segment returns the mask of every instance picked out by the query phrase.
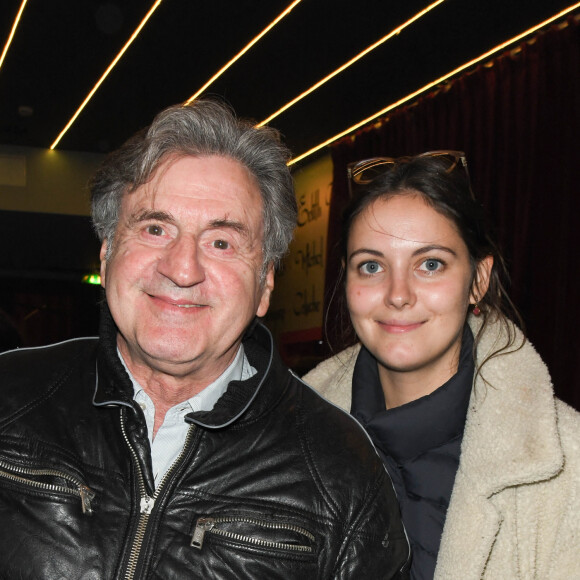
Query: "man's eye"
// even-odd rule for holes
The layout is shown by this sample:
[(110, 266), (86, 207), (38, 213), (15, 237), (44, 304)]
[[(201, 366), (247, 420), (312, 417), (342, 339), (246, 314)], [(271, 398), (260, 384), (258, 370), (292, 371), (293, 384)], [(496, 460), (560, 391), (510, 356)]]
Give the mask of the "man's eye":
[(375, 274), (382, 271), (382, 267), (375, 261), (369, 261), (362, 264), (359, 268), (361, 272), (366, 275), (370, 275)]
[(165, 233), (162, 227), (158, 225), (151, 225), (146, 227), (146, 232), (149, 234), (153, 236), (161, 236)]
[(214, 248), (222, 250), (225, 250), (230, 248), (230, 246), (229, 242), (222, 240), (215, 240), (212, 244)]

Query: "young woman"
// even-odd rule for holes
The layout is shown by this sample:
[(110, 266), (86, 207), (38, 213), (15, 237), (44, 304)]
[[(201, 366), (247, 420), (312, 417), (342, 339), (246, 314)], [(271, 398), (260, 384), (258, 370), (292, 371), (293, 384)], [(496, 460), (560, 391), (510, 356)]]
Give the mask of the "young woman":
[(512, 319), (519, 320), (503, 287), (504, 264), (471, 191), (464, 154), (457, 152), (433, 152), (409, 158), (367, 160), (349, 168), (354, 187), (360, 190), (344, 219), (342, 249), (346, 304), (358, 344), (325, 361), (305, 376), (305, 380), (359, 420), (368, 432), (392, 477), (413, 551), (411, 574), (414, 579), (434, 578), (442, 580), (580, 578), (580, 415), (554, 397), (548, 369)]

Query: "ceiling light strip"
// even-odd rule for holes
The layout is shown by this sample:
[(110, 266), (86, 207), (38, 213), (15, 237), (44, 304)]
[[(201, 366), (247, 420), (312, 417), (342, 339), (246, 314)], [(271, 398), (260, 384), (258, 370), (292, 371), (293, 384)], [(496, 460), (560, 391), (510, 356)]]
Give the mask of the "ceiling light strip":
[(215, 74), (193, 95), (184, 103), (186, 105), (190, 103), (203, 93), (207, 88), (238, 60), (253, 46), (264, 36), (298, 4), (302, 1), (300, 0), (296, 0), (291, 4), (274, 20), (259, 34), (235, 56)]
[(157, 0), (148, 12), (132, 35), (98, 81), (57, 138), (50, 147), (51, 150), (55, 149), (59, 142), (75, 121), (79, 115), (111, 71), (123, 55), (139, 34), (149, 19), (160, 4), (161, 4), (162, 0)]
[(577, 9), (580, 8), (580, 1), (560, 12), (554, 16), (529, 29), (515, 37), (501, 44), (441, 77), (363, 120), (302, 154), (290, 160), (287, 164), (290, 166), (299, 162), (312, 154), (355, 131), (379, 117), (383, 116), (390, 111), (415, 98), (461, 72), (488, 58), (494, 54), (510, 45), (519, 41)]
[(9, 48), (13, 39), (16, 30), (20, 20), (25, 6), (28, 0), (23, 0), (19, 9), (18, 13), (16, 17), (9, 36), (7, 41), (5, 45), (1, 56), (0, 57), (0, 70), (2, 66)]
[(437, 0), (430, 5), (374, 43), (365, 49), (325, 77), (272, 114), (267, 118), (259, 123), (258, 126), (262, 126), (268, 123), (304, 98), (309, 95), (330, 80), (348, 68), (352, 65), (388, 40), (397, 35), (403, 30), (429, 12), (437, 6), (446, 0)]

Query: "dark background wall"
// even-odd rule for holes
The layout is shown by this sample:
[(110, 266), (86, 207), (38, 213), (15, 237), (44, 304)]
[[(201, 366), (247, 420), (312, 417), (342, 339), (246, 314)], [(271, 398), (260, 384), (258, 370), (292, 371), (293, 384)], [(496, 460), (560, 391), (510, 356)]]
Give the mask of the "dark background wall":
[(83, 276), (92, 272), (98, 273), (98, 261), (99, 245), (88, 217), (67, 215), (11, 211), (0, 211), (0, 247), (4, 249), (0, 254), (0, 310), (16, 326), (23, 345), (36, 346), (79, 336), (95, 335), (98, 327), (98, 303), (101, 294), (100, 287), (82, 283)]

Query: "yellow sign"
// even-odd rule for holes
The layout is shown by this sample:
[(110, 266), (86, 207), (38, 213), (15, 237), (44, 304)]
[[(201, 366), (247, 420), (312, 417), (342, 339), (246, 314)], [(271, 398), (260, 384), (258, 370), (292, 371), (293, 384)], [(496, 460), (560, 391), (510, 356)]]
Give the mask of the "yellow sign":
[(270, 309), (264, 320), (281, 345), (294, 342), (304, 342), (320, 338), (322, 326), (326, 245), (332, 178), (332, 163), (330, 155), (297, 171), (294, 176), (298, 208), (298, 223), (290, 251), (277, 275)]

